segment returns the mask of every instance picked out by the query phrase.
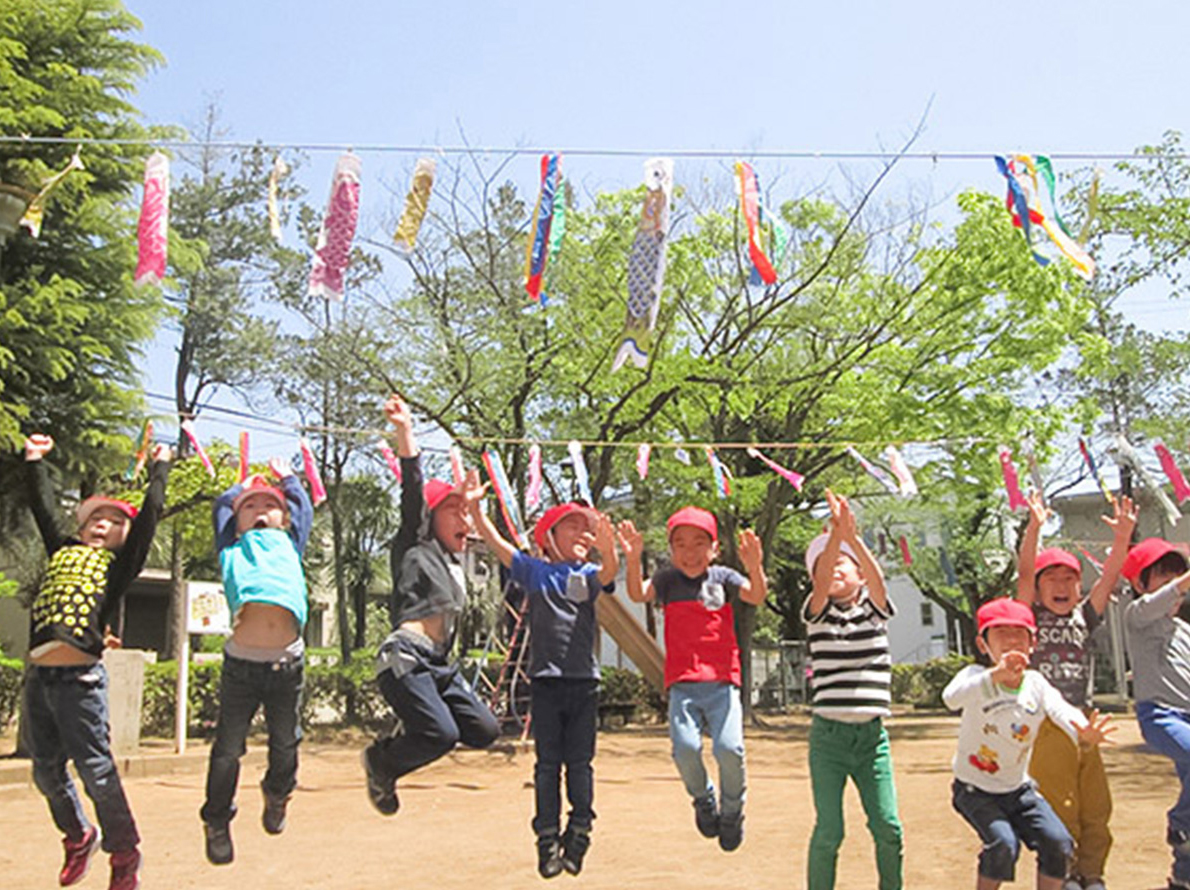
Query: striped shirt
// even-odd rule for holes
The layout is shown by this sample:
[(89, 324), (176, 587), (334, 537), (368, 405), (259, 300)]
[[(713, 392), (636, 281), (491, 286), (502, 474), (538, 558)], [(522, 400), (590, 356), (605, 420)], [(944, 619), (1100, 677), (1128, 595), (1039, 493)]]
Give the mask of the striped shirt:
[(809, 613), (810, 599), (806, 598), (802, 616), (807, 628), (812, 678), (812, 710), (815, 715), (842, 722), (859, 723), (890, 715), (890, 697), (891, 661), (886, 623), (894, 613), (893, 602), (887, 601), (887, 610), (880, 610), (871, 600), (865, 587), (861, 589), (855, 600), (844, 606), (831, 599), (817, 616)]

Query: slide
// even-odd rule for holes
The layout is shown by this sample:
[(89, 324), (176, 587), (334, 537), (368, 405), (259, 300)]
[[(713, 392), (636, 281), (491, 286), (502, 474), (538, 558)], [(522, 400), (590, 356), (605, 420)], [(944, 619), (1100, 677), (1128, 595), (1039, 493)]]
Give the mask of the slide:
[(617, 596), (599, 596), (596, 602), (596, 613), (600, 626), (609, 633), (650, 684), (660, 692), (664, 692), (664, 655), (658, 644), (647, 632)]

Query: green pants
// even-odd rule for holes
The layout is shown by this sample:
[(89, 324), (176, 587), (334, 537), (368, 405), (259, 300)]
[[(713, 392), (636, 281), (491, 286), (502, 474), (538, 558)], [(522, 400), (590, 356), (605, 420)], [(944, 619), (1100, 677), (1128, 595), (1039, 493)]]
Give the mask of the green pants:
[(867, 817), (868, 828), (874, 838), (880, 890), (902, 890), (903, 831), (898, 816), (888, 736), (879, 717), (862, 724), (843, 723), (814, 715), (812, 719), (809, 750), (810, 773), (817, 821), (810, 842), (808, 862), (808, 890), (831, 890), (835, 887), (837, 854), (844, 837), (843, 794), (848, 777), (854, 781)]

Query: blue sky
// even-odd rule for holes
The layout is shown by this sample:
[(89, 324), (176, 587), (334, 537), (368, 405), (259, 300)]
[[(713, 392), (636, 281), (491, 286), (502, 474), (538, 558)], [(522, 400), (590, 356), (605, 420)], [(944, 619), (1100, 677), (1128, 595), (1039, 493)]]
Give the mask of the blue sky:
[[(597, 3), (312, 1), (124, 0), (144, 24), (143, 39), (164, 53), (168, 64), (145, 81), (136, 100), (150, 122), (196, 124), (207, 101), (217, 96), (233, 138), (274, 143), (398, 144), (433, 147), (459, 143), (459, 125), (476, 146), (528, 145), (567, 148), (869, 151), (897, 147), (930, 107), (919, 149), (929, 151), (1129, 152), (1190, 120), (1190, 94), (1184, 88), (1185, 35), (1190, 32), (1190, 6), (1172, 3), (1060, 2), (1014, 6), (947, 2), (730, 3), (605, 1)], [(1003, 187), (990, 160), (905, 162), (883, 192), (891, 201), (911, 189), (941, 199), (971, 185), (997, 192)], [(372, 236), (391, 200), (382, 183), (403, 187), (414, 156), (363, 153), (365, 214), (361, 231)], [(566, 173), (591, 192), (639, 183), (640, 158), (569, 158)], [(833, 162), (760, 161), (760, 175), (778, 173), (789, 192), (844, 180)], [(1146, 292), (1133, 302), (1137, 320), (1151, 326), (1182, 326), (1186, 308), (1169, 308), (1161, 293)], [(314, 201), (325, 195), (335, 153), (313, 153), (302, 175)], [(722, 175), (728, 189), (728, 161), (678, 161), (676, 177)], [(526, 193), (534, 188), (535, 160), (527, 155), (508, 171)], [(154, 369), (172, 344), (163, 336), (154, 351)], [(874, 172), (871, 162), (850, 165), (861, 179)]]

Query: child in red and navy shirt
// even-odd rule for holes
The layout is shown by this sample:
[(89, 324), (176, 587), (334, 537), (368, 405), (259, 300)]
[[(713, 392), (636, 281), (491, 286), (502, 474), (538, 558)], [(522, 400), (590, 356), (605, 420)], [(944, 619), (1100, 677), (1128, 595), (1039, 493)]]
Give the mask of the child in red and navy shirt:
[[(750, 529), (740, 534), (739, 553), (748, 577), (727, 567), (710, 564), (718, 554), (718, 531), (715, 515), (691, 505), (674, 513), (667, 522), (671, 562), (644, 584), (641, 570), (642, 537), (631, 521), (622, 522), (618, 530), (627, 565), (628, 596), (635, 602), (657, 602), (665, 606), (665, 682), (669, 695), (669, 718), (673, 757), (695, 807), (696, 827), (707, 838), (717, 837), (723, 851), (733, 851), (742, 843), (745, 783), (740, 654), (734, 627), (733, 601), (760, 604), (768, 593), (760, 541)], [(705, 725), (712, 739), (714, 755), (720, 770), (721, 811), (702, 759), (702, 730)]]

